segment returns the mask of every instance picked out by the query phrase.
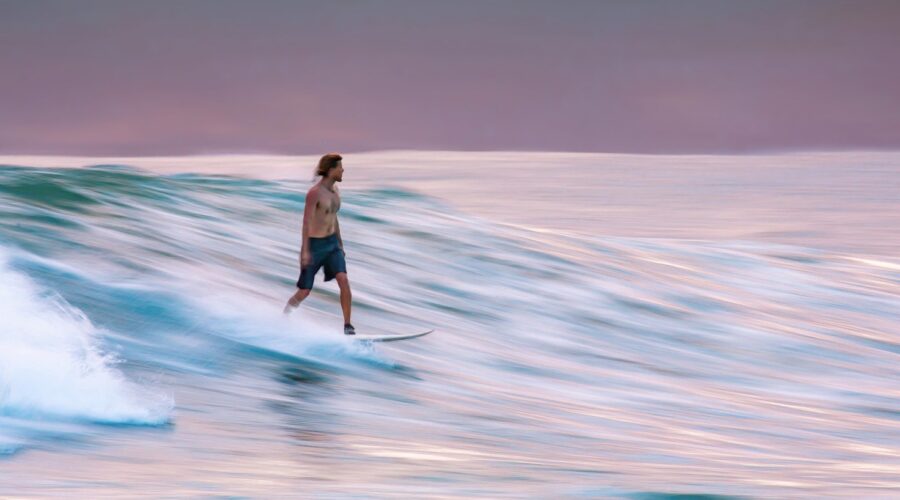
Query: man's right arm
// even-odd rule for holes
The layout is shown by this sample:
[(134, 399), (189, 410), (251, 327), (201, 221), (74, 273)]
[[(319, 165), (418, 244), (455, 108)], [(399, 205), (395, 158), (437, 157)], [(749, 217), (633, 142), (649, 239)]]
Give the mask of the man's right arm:
[(309, 228), (315, 207), (318, 194), (315, 189), (310, 189), (306, 197), (302, 225), (302, 236), (300, 260), (301, 269), (304, 267), (304, 256), (308, 256), (309, 246)]

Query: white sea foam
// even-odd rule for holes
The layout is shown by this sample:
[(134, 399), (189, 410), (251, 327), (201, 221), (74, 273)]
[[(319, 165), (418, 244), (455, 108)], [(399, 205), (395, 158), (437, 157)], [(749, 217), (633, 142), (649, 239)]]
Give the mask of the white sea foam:
[(0, 254), (0, 315), (3, 319), (0, 329), (0, 414), (27, 418), (84, 420), (104, 423), (159, 424), (168, 421), (172, 405), (171, 397), (154, 393), (127, 380), (115, 366), (115, 357), (98, 350), (98, 330), (82, 312), (51, 292), (42, 291), (26, 276), (9, 268), (6, 257)]

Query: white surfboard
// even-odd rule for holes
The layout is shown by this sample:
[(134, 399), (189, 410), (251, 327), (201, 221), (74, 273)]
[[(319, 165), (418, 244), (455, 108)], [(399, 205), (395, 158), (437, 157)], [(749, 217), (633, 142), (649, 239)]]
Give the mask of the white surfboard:
[(391, 335), (369, 334), (365, 334), (347, 335), (346, 337), (359, 341), (380, 342), (398, 341), (420, 337), (433, 332), (435, 330), (431, 329), (423, 332), (403, 335)]

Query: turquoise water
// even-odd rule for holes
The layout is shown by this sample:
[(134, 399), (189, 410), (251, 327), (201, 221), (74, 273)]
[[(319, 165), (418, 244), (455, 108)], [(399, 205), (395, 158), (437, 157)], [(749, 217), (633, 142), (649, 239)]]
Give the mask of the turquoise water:
[[(289, 318), (279, 314), (297, 278), (300, 215), (308, 182), (205, 173), (161, 173), (118, 164), (65, 170), (27, 165), (0, 167), (0, 495), (103, 497), (486, 498), (663, 498), (694, 494), (769, 498), (837, 496), (889, 497), (900, 489), (900, 363), (900, 265), (889, 257), (771, 241), (638, 237), (515, 226), (462, 211), (444, 197), (372, 178), (356, 187), (348, 174), (341, 216), (357, 329), (372, 332), (408, 332), (435, 327), (436, 333), (415, 341), (363, 346), (343, 337), (337, 285), (318, 280), (312, 296)], [(897, 208), (896, 200), (884, 199), (879, 209)], [(822, 204), (838, 197), (824, 191)]]

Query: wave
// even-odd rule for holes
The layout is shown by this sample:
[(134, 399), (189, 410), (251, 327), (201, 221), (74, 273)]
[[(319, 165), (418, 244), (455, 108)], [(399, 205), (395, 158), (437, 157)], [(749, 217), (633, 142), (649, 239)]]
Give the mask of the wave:
[(9, 268), (6, 255), (0, 255), (0, 315), (4, 320), (0, 335), (0, 416), (32, 420), (62, 420), (112, 424), (161, 425), (169, 421), (173, 403), (171, 397), (130, 382), (116, 367), (118, 361), (115, 356), (102, 350), (99, 339), (102, 334), (81, 311), (50, 290), (42, 290), (26, 276)]
[[(25, 307), (11, 301), (7, 312), (27, 327), (34, 317), (57, 318), (50, 332), (66, 330), (78, 349), (57, 351), (53, 340), (35, 349), (45, 364), (68, 375), (83, 359), (100, 371), (97, 378), (70, 382), (103, 389), (120, 415), (144, 415), (147, 410), (97, 341), (116, 339), (120, 356), (181, 374), (191, 369), (216, 378), (216, 389), (236, 401), (269, 390), (267, 369), (290, 374), (288, 367), (314, 366), (327, 387), (335, 373), (347, 374), (392, 393), (399, 374), (430, 381), (412, 390), (398, 418), (418, 418), (416, 411), (443, 412), (455, 427), (467, 427), (493, 451), (502, 446), (483, 423), (503, 414), (517, 454), (541, 457), (559, 443), (557, 432), (571, 436), (565, 447), (596, 458), (596, 435), (603, 434), (630, 456), (670, 457), (704, 454), (701, 444), (687, 450), (667, 436), (706, 428), (738, 462), (779, 456), (792, 445), (757, 432), (773, 422), (791, 438), (811, 422), (791, 409), (801, 407), (828, 418), (814, 423), (822, 432), (851, 433), (863, 418), (871, 433), (853, 435), (865, 446), (891, 436), (896, 403), (890, 384), (896, 377), (899, 268), (887, 260), (799, 246), (743, 241), (716, 241), (583, 235), (511, 226), (464, 214), (425, 194), (391, 185), (345, 190), (341, 215), (357, 329), (402, 332), (426, 325), (438, 331), (424, 340), (366, 350), (342, 337), (338, 287), (317, 281), (315, 291), (291, 318), (281, 318), (280, 309), (294, 289), (304, 192), (302, 183), (192, 174), (156, 175), (124, 167), (105, 166), (79, 170), (0, 168), (0, 238), (23, 256), (2, 272), (11, 276), (6, 294), (25, 289)], [(30, 411), (94, 419), (114, 412), (64, 408), (66, 400), (54, 392)], [(756, 468), (717, 463), (720, 474), (751, 482), (760, 473)], [(643, 430), (628, 441), (616, 441), (624, 422), (640, 422)], [(39, 383), (41, 373), (21, 371), (16, 387)], [(362, 410), (381, 411), (378, 403), (353, 393)], [(419, 368), (410, 370), (391, 359), (395, 348)], [(847, 462), (872, 463), (879, 458), (857, 450)], [(231, 375), (254, 361), (252, 381)], [(821, 453), (835, 457), (845, 452), (819, 442)], [(23, 313), (33, 306), (55, 311), (51, 314)], [(437, 436), (418, 437), (439, 446)], [(6, 441), (0, 421), (0, 447)], [(39, 290), (53, 290), (61, 301)]]

